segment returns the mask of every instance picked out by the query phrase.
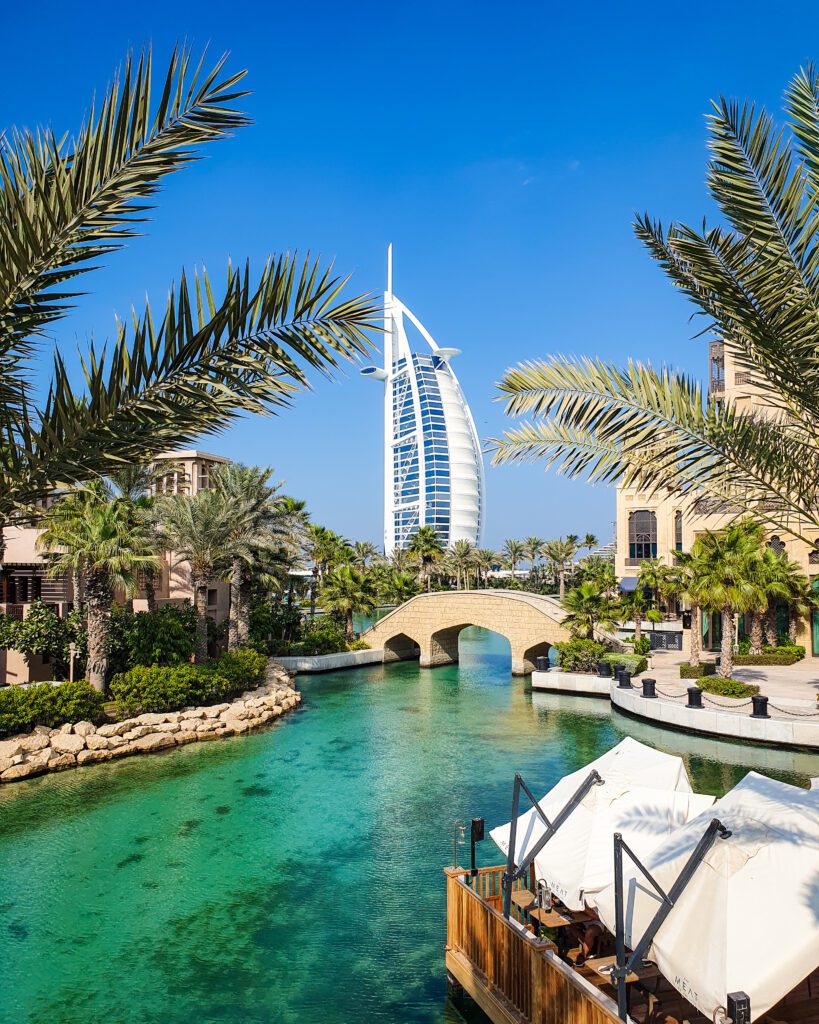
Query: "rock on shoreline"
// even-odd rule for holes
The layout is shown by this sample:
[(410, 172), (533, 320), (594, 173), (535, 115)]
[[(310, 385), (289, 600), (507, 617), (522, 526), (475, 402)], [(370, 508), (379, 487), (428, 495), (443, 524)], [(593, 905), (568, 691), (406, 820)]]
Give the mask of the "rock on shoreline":
[(277, 664), (268, 668), (268, 681), (256, 689), (244, 693), (233, 702), (185, 709), (163, 714), (146, 713), (127, 720), (95, 726), (89, 722), (66, 724), (56, 729), (38, 726), (32, 732), (0, 741), (0, 783), (12, 782), (48, 772), (54, 772), (138, 754), (153, 752), (187, 744), (243, 734), (273, 721), (298, 705), (302, 695), (292, 687), (289, 675)]

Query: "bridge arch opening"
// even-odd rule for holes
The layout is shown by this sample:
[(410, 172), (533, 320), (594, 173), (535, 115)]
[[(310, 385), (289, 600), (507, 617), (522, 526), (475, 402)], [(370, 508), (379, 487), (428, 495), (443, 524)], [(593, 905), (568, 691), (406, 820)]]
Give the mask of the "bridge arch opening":
[(549, 657), (552, 649), (553, 645), (546, 641), (543, 641), (528, 648), (523, 652), (522, 659), (522, 674), (528, 675), (535, 671), (538, 657)]
[(420, 647), (418, 643), (405, 633), (401, 632), (384, 642), (384, 662), (386, 663), (398, 661), (416, 659), (420, 657)]

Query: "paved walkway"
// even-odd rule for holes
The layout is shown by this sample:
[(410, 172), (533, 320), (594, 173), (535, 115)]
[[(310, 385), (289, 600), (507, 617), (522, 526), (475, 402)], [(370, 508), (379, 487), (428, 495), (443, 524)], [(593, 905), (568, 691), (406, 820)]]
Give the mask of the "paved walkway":
[[(772, 717), (796, 717), (814, 712), (819, 713), (819, 658), (808, 657), (792, 666), (737, 666), (732, 677), (760, 687), (760, 693), (769, 698), (769, 709)], [(679, 652), (660, 651), (652, 654), (651, 669), (643, 675), (656, 679), (658, 691), (675, 697), (686, 693), (687, 687), (694, 684), (695, 680), (680, 680), (679, 665), (683, 659)], [(706, 695), (709, 704), (746, 714), (749, 702)], [(791, 712), (776, 709), (793, 708)], [(634, 682), (639, 685), (640, 677)]]

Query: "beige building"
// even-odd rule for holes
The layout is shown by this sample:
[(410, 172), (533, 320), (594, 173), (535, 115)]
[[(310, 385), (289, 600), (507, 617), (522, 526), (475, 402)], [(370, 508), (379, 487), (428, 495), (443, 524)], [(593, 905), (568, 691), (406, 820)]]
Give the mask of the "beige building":
[[(8, 527), (4, 532), (5, 552), (0, 571), (0, 613), (23, 620), (34, 601), (41, 600), (63, 618), (73, 608), (74, 596), (71, 580), (64, 578), (52, 578), (47, 575), (44, 556), (36, 548), (40, 530), (33, 526)], [(160, 479), (153, 491), (157, 494), (194, 494), (210, 485), (210, 472), (215, 465), (229, 463), (229, 458), (192, 449), (183, 451), (163, 453), (156, 458), (157, 465), (168, 464), (168, 473)], [(53, 678), (53, 668), (46, 659), (36, 656), (27, 660), (21, 652), (0, 650), (0, 683), (21, 683), (47, 680)], [(192, 599), (189, 571), (185, 564), (175, 566), (173, 553), (165, 551), (155, 593), (157, 604), (176, 603)], [(207, 614), (219, 623), (228, 617), (229, 610), (229, 586), (219, 581), (207, 591)], [(134, 609), (139, 612), (148, 609), (144, 591), (135, 596)]]
[[(722, 529), (733, 517), (717, 510), (709, 511), (708, 499), (679, 495), (666, 491), (651, 495), (630, 487), (619, 487), (616, 500), (617, 538), (615, 564), (618, 579), (625, 590), (634, 588), (640, 563), (647, 559), (657, 558), (671, 565), (676, 551), (689, 551), (697, 535), (705, 531)], [(764, 413), (767, 407), (761, 390), (753, 385), (752, 374), (735, 365), (728, 350), (718, 341), (709, 345), (709, 392), (721, 400), (733, 403), (742, 408)], [(815, 538), (807, 529), (807, 541), (784, 531), (768, 531), (767, 538), (770, 545), (786, 553), (814, 583), (814, 587), (819, 590), (819, 532), (814, 527)], [(800, 623), (797, 641), (805, 646), (808, 656), (819, 657), (819, 612), (815, 611), (810, 619)], [(720, 623), (715, 616), (703, 622), (705, 646), (718, 649)], [(680, 609), (672, 607), (668, 612), (683, 633), (683, 647), (687, 646), (687, 631), (682, 631), (682, 619), (676, 617)], [(783, 608), (779, 626), (786, 631), (786, 620)]]

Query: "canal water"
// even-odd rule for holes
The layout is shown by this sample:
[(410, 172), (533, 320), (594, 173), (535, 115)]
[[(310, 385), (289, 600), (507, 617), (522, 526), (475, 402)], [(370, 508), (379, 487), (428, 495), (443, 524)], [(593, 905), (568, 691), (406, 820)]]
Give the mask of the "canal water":
[[(461, 1018), (446, 999), (443, 967), (444, 889), (441, 867), (452, 860), (452, 822), (482, 814), (490, 826), (508, 819), (513, 771), (520, 770), (538, 793), (615, 744), (628, 732), (663, 749), (684, 755), (698, 789), (722, 793), (753, 767), (801, 784), (819, 771), (819, 758), (693, 738), (641, 725), (611, 712), (606, 702), (528, 693), (522, 680), (511, 678), (508, 644), (496, 635), (471, 628), (461, 636), (461, 664), (425, 672), (411, 662), (302, 679), (303, 708), (266, 732), (4, 787), (0, 797), (0, 1024), (203, 1024), (207, 1022), (338, 1024), (351, 1022), (453, 1022)], [(483, 864), (499, 861), (488, 838), (479, 851)]]

